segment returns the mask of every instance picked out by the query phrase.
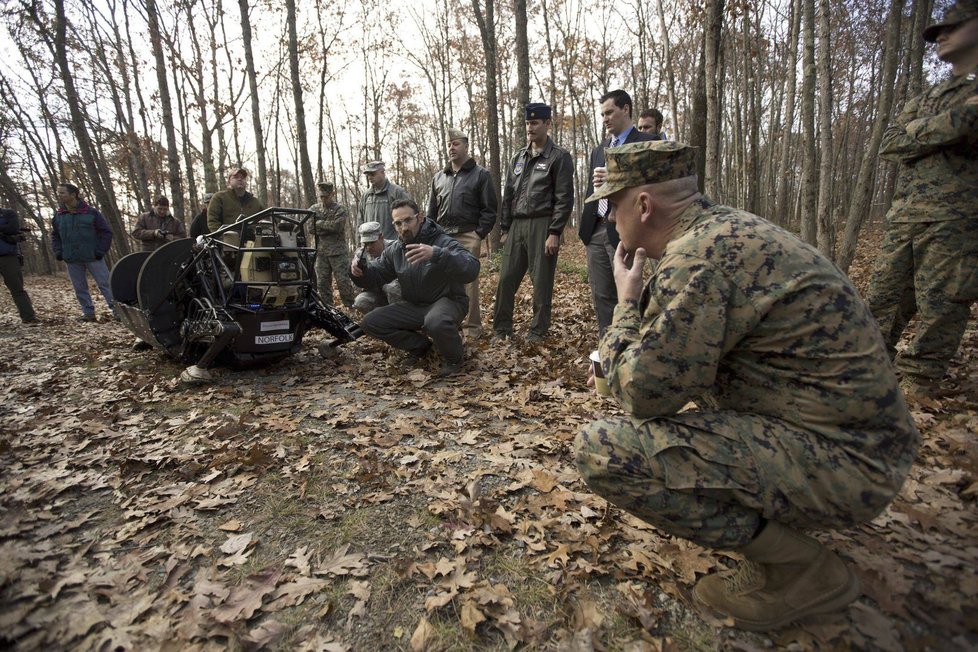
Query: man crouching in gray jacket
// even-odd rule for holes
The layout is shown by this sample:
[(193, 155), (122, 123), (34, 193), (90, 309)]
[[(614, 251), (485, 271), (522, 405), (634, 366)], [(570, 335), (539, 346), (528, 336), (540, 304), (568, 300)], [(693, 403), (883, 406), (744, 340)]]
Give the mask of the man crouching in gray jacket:
[(400, 282), (403, 301), (378, 308), (365, 315), (360, 325), (364, 332), (408, 353), (402, 364), (403, 369), (416, 366), (433, 346), (442, 358), (440, 376), (455, 375), (461, 371), (463, 360), (463, 346), (458, 327), (469, 309), (464, 285), (478, 278), (481, 263), (436, 223), (420, 215), (417, 204), (408, 198), (392, 202), (391, 218), (399, 239), (387, 247), (378, 259), (361, 268), (359, 257), (351, 262), (351, 276), (355, 284), (367, 290), (378, 289), (396, 278)]

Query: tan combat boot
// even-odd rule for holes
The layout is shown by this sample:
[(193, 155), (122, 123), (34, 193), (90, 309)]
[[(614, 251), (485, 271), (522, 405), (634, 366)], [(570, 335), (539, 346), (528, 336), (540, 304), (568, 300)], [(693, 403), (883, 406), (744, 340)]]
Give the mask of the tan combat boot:
[(770, 520), (755, 540), (738, 550), (746, 559), (738, 568), (706, 576), (698, 582), (693, 591), (696, 600), (719, 614), (733, 618), (738, 628), (754, 631), (764, 631), (778, 628), (803, 617), (838, 610), (860, 596), (859, 581), (839, 557), (812, 538)]

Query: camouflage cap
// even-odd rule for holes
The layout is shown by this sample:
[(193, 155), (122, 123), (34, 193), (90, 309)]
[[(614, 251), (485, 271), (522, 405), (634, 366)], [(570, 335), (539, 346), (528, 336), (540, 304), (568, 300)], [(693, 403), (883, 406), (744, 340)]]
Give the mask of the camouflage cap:
[(456, 140), (463, 140), (468, 141), (468, 137), (466, 133), (456, 128), (449, 128), (447, 131), (449, 141)]
[(372, 173), (385, 168), (385, 163), (381, 160), (374, 160), (374, 161), (367, 162), (363, 168), (363, 174)]
[(695, 149), (685, 144), (673, 141), (659, 141), (636, 142), (605, 150), (607, 174), (605, 183), (594, 191), (584, 202), (590, 202), (605, 198), (625, 188), (663, 182), (695, 175), (696, 171)]
[(331, 182), (320, 181), (316, 184), (320, 193), (325, 195), (332, 194), (335, 190), (335, 185)]
[(374, 221), (369, 222), (365, 222), (358, 227), (359, 239), (361, 244), (365, 244), (377, 241), (381, 236), (381, 223)]
[(925, 41), (931, 42), (935, 42), (938, 36), (943, 29), (947, 27), (953, 27), (970, 19), (978, 16), (978, 0), (959, 0), (946, 10), (941, 21), (928, 26), (923, 30), (922, 35)]

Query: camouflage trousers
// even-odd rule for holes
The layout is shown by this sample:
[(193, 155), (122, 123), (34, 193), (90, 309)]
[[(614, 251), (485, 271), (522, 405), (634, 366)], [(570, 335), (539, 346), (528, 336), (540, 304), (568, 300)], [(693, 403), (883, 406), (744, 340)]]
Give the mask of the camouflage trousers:
[(578, 469), (591, 490), (618, 506), (663, 531), (707, 547), (727, 549), (742, 547), (753, 539), (763, 519), (777, 521), (798, 529), (840, 529), (870, 520), (889, 503), (896, 491), (875, 481), (839, 447), (834, 447), (822, 436), (772, 417), (728, 411), (694, 412), (650, 419), (608, 418), (590, 423), (578, 436), (575, 443)]
[(325, 254), (320, 252), (317, 256), (315, 266), (317, 285), (320, 296), (326, 304), (333, 305), (332, 283), (334, 278), (343, 304), (348, 307), (353, 305), (357, 292), (349, 276), (350, 258), (348, 253), (332, 254)]
[[(971, 304), (978, 296), (978, 218), (974, 219), (919, 223), (888, 223), (880, 257), (875, 267), (868, 292), (867, 302), (880, 327), (888, 349), (898, 369), (904, 374), (937, 381), (944, 375), (958, 347), (969, 317)], [(895, 346), (914, 313), (920, 318), (917, 333), (905, 351), (896, 356)]]

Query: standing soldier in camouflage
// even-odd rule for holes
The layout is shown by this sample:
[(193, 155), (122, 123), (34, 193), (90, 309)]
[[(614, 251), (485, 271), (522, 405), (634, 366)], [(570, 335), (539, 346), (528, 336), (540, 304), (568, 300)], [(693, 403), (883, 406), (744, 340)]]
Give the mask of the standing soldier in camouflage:
[(329, 182), (321, 182), (317, 184), (320, 202), (311, 206), (309, 210), (316, 212), (315, 229), (317, 255), (315, 267), (318, 291), (323, 302), (333, 306), (332, 278), (336, 280), (342, 303), (348, 308), (352, 306), (357, 295), (349, 276), (350, 262), (346, 231), (349, 220), (348, 209), (335, 201), (336, 197), (334, 184)]
[[(889, 212), (882, 256), (878, 258), (867, 299), (902, 378), (901, 384), (910, 397), (932, 395), (954, 356), (966, 326), (972, 302), (978, 297), (978, 79), (978, 0), (960, 0), (947, 11), (943, 20), (924, 29), (923, 39), (937, 43), (938, 58), (952, 65), (952, 76), (920, 96), (911, 98), (885, 133), (880, 151), (883, 158), (899, 163), (898, 186)], [(895, 357), (895, 345), (915, 312), (920, 315), (916, 336), (902, 353)]]
[[(800, 530), (845, 528), (869, 521), (886, 507), (899, 490), (915, 457), (919, 436), (900, 391), (874, 318), (844, 275), (818, 251), (756, 215), (713, 203), (698, 193), (693, 149), (672, 141), (650, 141), (608, 149), (606, 182), (587, 201), (608, 197), (621, 241), (613, 261), (618, 297), (612, 324), (599, 342), (602, 367), (612, 393), (629, 416), (602, 419), (587, 426), (575, 441), (578, 467), (591, 489), (661, 530), (707, 547), (737, 550), (746, 560), (737, 569), (703, 577), (693, 591), (696, 601), (748, 630), (771, 630), (808, 615), (839, 609), (859, 596), (858, 579), (839, 557)], [(643, 283), (643, 269), (649, 257), (656, 259), (650, 281)], [(700, 410), (680, 411), (692, 400)]]

